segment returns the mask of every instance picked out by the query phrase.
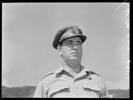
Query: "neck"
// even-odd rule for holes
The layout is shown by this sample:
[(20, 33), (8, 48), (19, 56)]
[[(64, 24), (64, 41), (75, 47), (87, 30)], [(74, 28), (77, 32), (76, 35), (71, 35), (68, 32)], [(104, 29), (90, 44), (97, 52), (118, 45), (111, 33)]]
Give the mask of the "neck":
[(81, 63), (80, 62), (78, 63), (71, 62), (69, 61), (64, 61), (62, 58), (61, 62), (62, 66), (67, 70), (70, 72), (80, 73), (81, 69)]

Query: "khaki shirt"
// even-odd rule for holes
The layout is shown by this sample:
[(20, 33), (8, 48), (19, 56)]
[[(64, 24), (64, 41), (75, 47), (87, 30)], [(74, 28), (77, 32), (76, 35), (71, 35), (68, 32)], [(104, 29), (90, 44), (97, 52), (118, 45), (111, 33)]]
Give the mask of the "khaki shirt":
[(105, 86), (103, 81), (99, 75), (93, 72), (88, 70), (84, 67), (84, 69), (75, 77), (74, 77), (68, 72), (63, 69), (63, 67), (60, 67), (55, 71), (44, 76), (45, 77), (41, 80), (36, 88), (34, 95), (35, 98), (60, 98), (58, 97), (65, 98), (97, 98), (106, 97), (108, 94), (108, 92)]

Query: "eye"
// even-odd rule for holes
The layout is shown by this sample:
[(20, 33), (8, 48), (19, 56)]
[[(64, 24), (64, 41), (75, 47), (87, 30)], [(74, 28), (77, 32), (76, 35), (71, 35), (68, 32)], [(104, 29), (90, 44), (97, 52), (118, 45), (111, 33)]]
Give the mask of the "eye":
[(71, 44), (70, 45), (74, 43), (70, 42), (67, 42), (67, 44)]
[(69, 40), (71, 41), (67, 41), (66, 44), (71, 45), (73, 44), (73, 41)]
[(77, 41), (77, 44), (80, 45), (83, 43), (81, 41)]

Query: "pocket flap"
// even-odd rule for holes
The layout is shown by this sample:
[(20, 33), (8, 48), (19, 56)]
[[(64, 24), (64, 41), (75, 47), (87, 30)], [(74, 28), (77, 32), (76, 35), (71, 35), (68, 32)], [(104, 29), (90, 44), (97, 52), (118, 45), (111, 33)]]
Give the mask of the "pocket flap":
[(49, 90), (48, 97), (52, 97), (54, 95), (58, 93), (67, 92), (69, 92), (69, 85), (67, 84), (57, 84), (52, 86), (51, 86)]
[(95, 91), (101, 91), (101, 88), (97, 85), (99, 84), (89, 81), (88, 82), (84, 82), (82, 86), (83, 86), (84, 89), (88, 90), (92, 91), (90, 90)]

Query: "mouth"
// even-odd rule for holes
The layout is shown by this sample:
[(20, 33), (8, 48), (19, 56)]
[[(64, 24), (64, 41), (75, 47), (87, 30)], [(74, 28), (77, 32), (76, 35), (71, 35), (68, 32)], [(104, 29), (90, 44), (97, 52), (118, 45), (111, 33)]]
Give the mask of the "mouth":
[(71, 55), (73, 56), (77, 56), (78, 58), (78, 53), (76, 52), (72, 52)]

